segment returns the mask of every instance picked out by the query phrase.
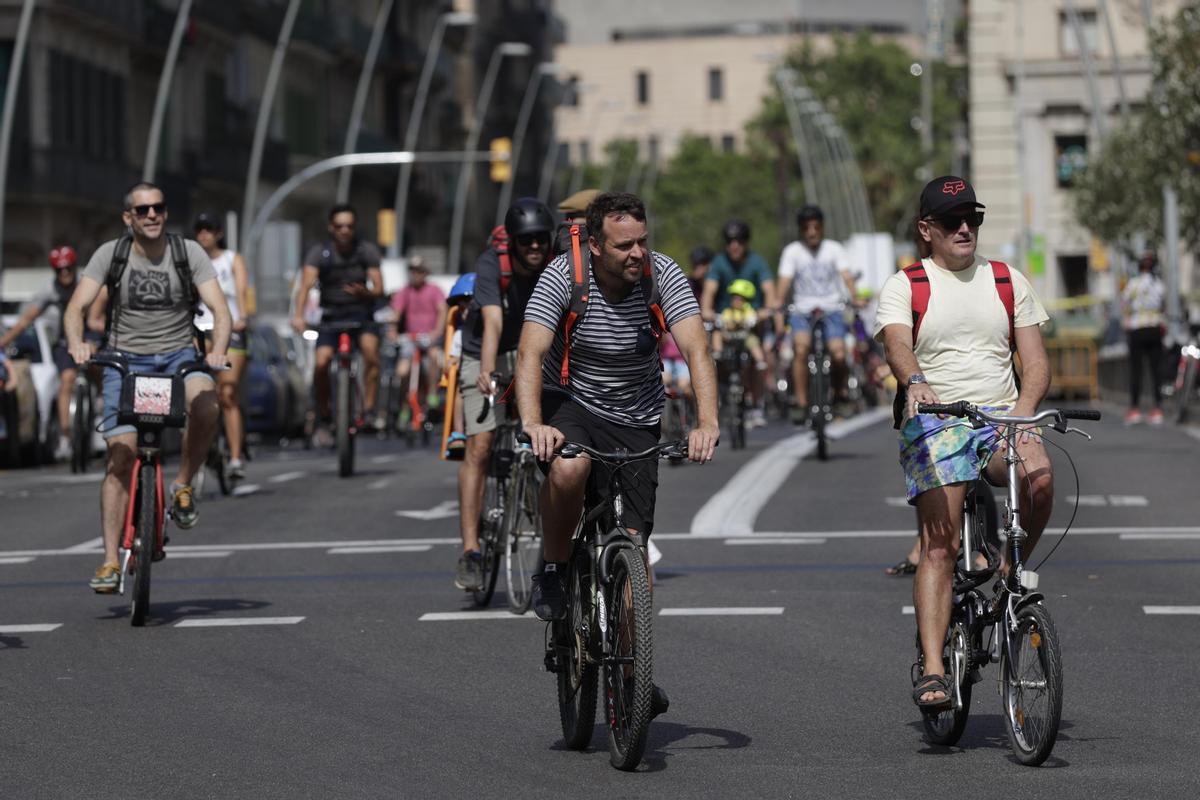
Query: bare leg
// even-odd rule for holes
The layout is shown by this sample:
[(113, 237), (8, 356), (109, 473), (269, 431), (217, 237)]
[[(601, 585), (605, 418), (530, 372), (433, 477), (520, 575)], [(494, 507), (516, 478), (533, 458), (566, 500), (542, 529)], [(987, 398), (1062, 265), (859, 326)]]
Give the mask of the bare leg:
[(218, 404), (217, 395), (213, 382), (203, 379), (193, 379), (185, 382), (188, 413), (188, 419), (182, 439), (180, 465), (175, 483), (181, 486), (190, 485), (192, 479), (202, 466), (216, 431)]
[(329, 420), (331, 416), (330, 397), (330, 378), (329, 371), (334, 352), (332, 347), (324, 346), (316, 349), (314, 356), (314, 375), (313, 384), (318, 415), (321, 420)]
[(808, 405), (808, 366), (807, 362), (811, 341), (811, 335), (806, 332), (795, 333), (793, 344), (794, 354), (792, 365), (794, 402), (797, 407), (806, 409)]
[(831, 359), (831, 375), (834, 392), (834, 396), (839, 399), (846, 399), (848, 392), (848, 381), (849, 371), (847, 367), (845, 342), (841, 339), (829, 339), (827, 343)]
[(363, 358), (365, 387), (364, 392), (364, 414), (375, 414), (379, 385), (380, 373), (379, 336), (363, 332), (359, 339), (359, 345)]
[(57, 409), (59, 425), (59, 436), (66, 436), (71, 432), (72, 422), (70, 412), (70, 405), (74, 389), (74, 384), (78, 371), (74, 369), (68, 369), (60, 373), (60, 385), (57, 397)]
[(494, 432), (489, 431), (469, 436), (467, 443), (463, 461), (459, 469), (460, 528), (464, 552), (479, 551), (478, 534), (479, 520), (482, 509), (487, 467)]
[[(913, 589), (913, 597), (924, 662), (924, 675), (944, 675), (943, 648), (951, 614), (953, 577), (958, 548), (962, 512), (966, 491), (966, 484), (959, 483), (928, 490), (917, 497), (917, 507), (921, 541), (921, 552)], [(922, 695), (923, 701), (940, 700), (943, 693), (939, 691)]]
[(229, 447), (231, 460), (240, 461), (242, 456), (242, 443), (244, 432), (244, 424), (238, 398), (238, 391), (245, 364), (245, 356), (229, 353), (228, 358), (231, 365), (231, 369), (217, 374), (219, 401), (224, 423), (225, 432)]
[(107, 440), (108, 455), (105, 476), (101, 489), (101, 511), (105, 558), (105, 563), (117, 563), (119, 542), (123, 527), (128, 503), (131, 476), (136, 454), (137, 437), (135, 433), (115, 435)]
[(541, 486), (541, 506), (544, 552), (545, 560), (549, 562), (566, 562), (570, 556), (570, 541), (581, 516), (587, 480), (590, 469), (590, 458), (581, 457), (573, 459), (557, 459), (552, 463), (548, 477)]

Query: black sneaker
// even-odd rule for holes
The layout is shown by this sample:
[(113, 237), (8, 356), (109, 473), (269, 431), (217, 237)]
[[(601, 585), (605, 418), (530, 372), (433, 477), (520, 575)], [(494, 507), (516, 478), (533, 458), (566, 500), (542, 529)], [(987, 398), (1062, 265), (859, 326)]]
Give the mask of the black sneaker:
[(563, 619), (566, 615), (567, 595), (562, 576), (559, 572), (541, 572), (532, 577), (533, 586), (531, 604), (536, 616), (543, 621), (555, 621)]
[(483, 575), (482, 556), (479, 551), (472, 551), (462, 555), (458, 561), (455, 580), (455, 587), (467, 591), (476, 591), (483, 588)]
[(667, 712), (670, 704), (667, 696), (664, 690), (656, 684), (652, 684), (651, 712), (654, 718)]

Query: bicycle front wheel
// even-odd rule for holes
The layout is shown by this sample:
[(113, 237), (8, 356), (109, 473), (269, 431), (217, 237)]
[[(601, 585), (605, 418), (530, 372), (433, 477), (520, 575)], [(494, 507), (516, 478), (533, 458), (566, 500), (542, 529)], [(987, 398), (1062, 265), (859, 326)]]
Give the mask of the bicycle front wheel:
[(597, 701), (598, 669), (589, 652), (595, 618), (592, 588), (592, 575), (591, 562), (586, 553), (581, 551), (577, 555), (568, 580), (569, 608), (567, 618), (551, 624), (552, 645), (554, 649), (561, 728), (566, 746), (573, 750), (584, 750), (592, 739)]
[(158, 517), (157, 488), (156, 472), (153, 464), (145, 462), (140, 470), (136, 496), (130, 500), (137, 503), (134, 516), (136, 526), (134, 542), (134, 584), (131, 605), (131, 625), (135, 627), (143, 626), (149, 611), (151, 575), (151, 566), (157, 543), (157, 530), (161, 521)]
[(339, 475), (344, 478), (352, 475), (354, 468), (354, 438), (351, 431), (352, 413), (351, 403), (352, 399), (351, 375), (349, 369), (339, 369), (337, 373), (335, 426), (336, 430), (336, 443), (338, 455)]
[(1059, 640), (1052, 620), (1045, 606), (1035, 603), (1021, 608), (1016, 614), (1016, 632), (1009, 632), (1008, 646), (1002, 652), (1000, 669), (1007, 734), (1014, 754), (1021, 763), (1030, 766), (1041, 765), (1049, 756), (1055, 743), (1061, 718), (1062, 692), (1062, 672)]
[(618, 770), (633, 770), (640, 762), (644, 753), (648, 728), (652, 715), (652, 669), (653, 651), (651, 598), (645, 564), (640, 551), (633, 549), (622, 549), (614, 559), (613, 578), (610, 590), (606, 592), (608, 623), (607, 634), (610, 646), (605, 655), (605, 685), (609, 714), (609, 739), (610, 761)]
[(541, 556), (541, 522), (538, 487), (535, 475), (536, 467), (528, 460), (516, 468), (512, 483), (511, 498), (506, 516), (505, 556), (506, 560), (506, 578), (509, 606), (511, 612), (520, 615), (528, 611), (532, 597), (532, 577), (540, 570)]
[(486, 606), (491, 602), (497, 581), (502, 550), (502, 534), (503, 508), (500, 504), (502, 488), (495, 477), (488, 476), (484, 498), (484, 505), (479, 524), (479, 544), (481, 556), (482, 581), (479, 589), (472, 590), (473, 599), (477, 606)]

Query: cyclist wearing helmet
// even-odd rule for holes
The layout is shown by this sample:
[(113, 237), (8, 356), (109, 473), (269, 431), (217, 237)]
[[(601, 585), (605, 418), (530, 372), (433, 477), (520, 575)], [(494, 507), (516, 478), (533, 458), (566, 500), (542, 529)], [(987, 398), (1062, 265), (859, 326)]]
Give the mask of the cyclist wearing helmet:
[(688, 256), (691, 266), (691, 275), (687, 278), (697, 302), (702, 299), (705, 282), (709, 273), (711, 264), (713, 260), (713, 253), (711, 249), (702, 245), (693, 248)]
[[(446, 352), (441, 385), (448, 392), (447, 405), (453, 404), (452, 430), (447, 439), (444, 456), (447, 460), (462, 461), (466, 445), (465, 424), (461, 399), (458, 395), (460, 388), (458, 369), (461, 362), (463, 329), (470, 304), (473, 298), (477, 274), (472, 272), (459, 276), (446, 298), (446, 303), (453, 311), (453, 317), (446, 316), (452, 321), (448, 323), (444, 344)], [(454, 399), (449, 396), (450, 392), (456, 393)], [(453, 325), (453, 334), (448, 328)]]
[(502, 276), (501, 256), (491, 247), (481, 254), (475, 265), (476, 281), (474, 296), (463, 331), (463, 352), (460, 376), (467, 441), (466, 453), (459, 472), (460, 522), (463, 550), (456, 572), (455, 586), (468, 591), (480, 588), (482, 581), (482, 563), (478, 542), (478, 523), (482, 506), (487, 463), (497, 422), (496, 409), (481, 423), (476, 420), (483, 409), (485, 396), (491, 393), (491, 374), (498, 371), (507, 383), (515, 373), (516, 353), (526, 306), (539, 276), (550, 259), (555, 220), (549, 208), (534, 197), (517, 199), (507, 212), (503, 223), (508, 236), (511, 276)]
[(713, 332), (712, 345), (715, 352), (721, 352), (726, 338), (740, 338), (754, 360), (757, 369), (761, 369), (764, 361), (764, 354), (761, 342), (754, 332), (758, 322), (758, 316), (752, 306), (756, 293), (754, 286), (748, 279), (735, 279), (728, 287), (730, 306), (720, 313), (720, 327)]
[(847, 298), (855, 296), (855, 284), (846, 250), (840, 243), (824, 238), (822, 209), (814, 205), (804, 205), (797, 214), (800, 239), (784, 247), (779, 266), (780, 290), (780, 310), (789, 295), (793, 306), (789, 321), (794, 339), (794, 356), (792, 365), (794, 397), (793, 413), (798, 416), (808, 412), (807, 358), (811, 345), (814, 313), (820, 312), (819, 318), (832, 361), (834, 392), (839, 399), (845, 399), (847, 382), (845, 338), (848, 329), (843, 315)]
[[(765, 260), (749, 249), (750, 227), (745, 221), (734, 219), (726, 223), (723, 229), (725, 249), (713, 259), (706, 280), (701, 303), (703, 318), (710, 322), (730, 305), (729, 285), (736, 279), (745, 279), (754, 285), (755, 295), (751, 303), (761, 321), (767, 318), (768, 311), (777, 305), (774, 279)], [(757, 370), (748, 385), (753, 407), (747, 417), (747, 424), (758, 428), (766, 423), (762, 406), (765, 363), (760, 358), (759, 363), (764, 363), (764, 369)]]
[[(77, 284), (77, 254), (72, 247), (64, 245), (54, 248), (49, 255), (49, 264), (55, 273), (54, 279), (28, 303), (21, 315), (9, 330), (0, 337), (0, 353), (39, 318), (44, 316), (48, 320), (54, 362), (60, 375), (60, 384), (56, 403), (59, 437), (53, 454), (57, 461), (71, 456), (70, 432), (71, 422), (70, 403), (78, 368), (68, 352), (63, 331), (63, 314)], [(98, 301), (92, 306), (101, 306), (99, 319), (89, 308), (86, 338), (98, 344), (103, 339), (103, 301)]]

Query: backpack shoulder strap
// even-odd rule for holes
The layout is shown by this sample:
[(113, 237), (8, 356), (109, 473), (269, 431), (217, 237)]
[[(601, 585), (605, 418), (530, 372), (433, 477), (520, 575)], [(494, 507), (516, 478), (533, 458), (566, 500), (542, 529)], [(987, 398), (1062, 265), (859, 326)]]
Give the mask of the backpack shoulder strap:
[(995, 282), (996, 290), (1007, 313), (1009, 325), (1009, 339), (1010, 351), (1015, 351), (1015, 294), (1011, 276), (1011, 271), (1006, 263), (998, 261), (990, 261)]
[(922, 264), (918, 262), (902, 270), (910, 282), (911, 292), (911, 303), (913, 319), (912, 332), (912, 338), (914, 349), (916, 344), (919, 329), (929, 306), (931, 290), (928, 276)]
[(106, 312), (105, 343), (106, 348), (114, 344), (111, 339), (120, 304), (120, 284), (126, 269), (133, 241), (132, 235), (127, 232), (116, 241), (106, 276), (106, 285), (108, 289), (108, 296)]
[(179, 234), (167, 234), (167, 240), (174, 267), (180, 279), (184, 296), (189, 306), (195, 306), (198, 301), (198, 293), (194, 284), (191, 267), (188, 257), (185, 240)]
[(590, 252), (586, 244), (587, 235), (585, 225), (574, 224), (569, 227), (569, 238), (567, 255), (570, 267), (571, 287), (570, 303), (562, 325), (564, 340), (564, 350), (560, 373), (560, 382), (564, 387), (569, 383), (569, 357), (571, 345), (570, 338), (572, 332), (586, 312), (589, 298), (588, 293), (590, 282)]
[(651, 252), (645, 263), (640, 283), (642, 295), (648, 311), (652, 330), (656, 338), (660, 338), (666, 330), (665, 316), (661, 307), (661, 290), (657, 278), (657, 271), (654, 261), (653, 251)]

